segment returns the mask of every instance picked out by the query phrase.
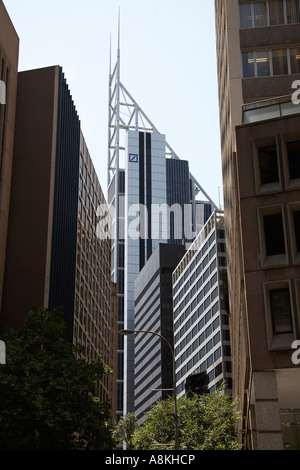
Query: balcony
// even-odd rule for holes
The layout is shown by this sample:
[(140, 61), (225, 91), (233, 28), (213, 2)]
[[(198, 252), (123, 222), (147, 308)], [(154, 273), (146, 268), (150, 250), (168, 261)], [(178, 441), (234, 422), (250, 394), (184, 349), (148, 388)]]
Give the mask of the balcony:
[(243, 124), (245, 124), (262, 121), (270, 119), (283, 117), (300, 113), (300, 103), (298, 106), (292, 102), (292, 95), (287, 95), (257, 102), (249, 103), (243, 105)]

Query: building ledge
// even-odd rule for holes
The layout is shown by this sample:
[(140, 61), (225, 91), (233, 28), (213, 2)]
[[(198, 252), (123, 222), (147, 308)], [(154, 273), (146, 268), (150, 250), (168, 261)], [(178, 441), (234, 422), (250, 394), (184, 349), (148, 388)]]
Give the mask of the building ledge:
[(243, 124), (245, 124), (267, 120), (296, 114), (300, 114), (300, 104), (294, 104), (291, 95), (282, 96), (274, 98), (261, 101), (254, 102), (248, 103), (243, 105)]

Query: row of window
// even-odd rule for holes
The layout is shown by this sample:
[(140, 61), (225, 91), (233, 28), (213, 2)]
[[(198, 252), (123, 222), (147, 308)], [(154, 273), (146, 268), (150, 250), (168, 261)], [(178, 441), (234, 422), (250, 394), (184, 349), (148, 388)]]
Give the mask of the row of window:
[[(93, 250), (89, 250), (89, 257), (83, 247), (79, 245), (77, 251), (77, 263), (78, 269), (81, 269), (82, 275), (91, 292), (100, 304), (101, 295), (110, 304), (110, 276), (109, 263), (105, 263), (105, 258), (107, 254), (103, 252), (103, 249), (95, 254)], [(99, 286), (102, 290), (100, 292)]]
[[(211, 307), (218, 296), (219, 290), (218, 286), (216, 287), (215, 287), (213, 291), (203, 300), (203, 291), (201, 290), (190, 306), (186, 309), (184, 309), (183, 314), (179, 316), (178, 320), (175, 324), (176, 328), (181, 326), (188, 317), (192, 311), (196, 308), (196, 312), (198, 316), (202, 315), (203, 312), (207, 311), (208, 308)], [(209, 310), (212, 310), (213, 306), (212, 308)]]
[(192, 371), (195, 366), (201, 371), (203, 372), (213, 365), (214, 362), (221, 358), (222, 351), (222, 347), (220, 346), (204, 361), (199, 366), (199, 353), (195, 354), (190, 360), (190, 361), (185, 364), (181, 369), (177, 371), (176, 375), (177, 377), (177, 381), (180, 381), (180, 379), (188, 374)]
[(286, 48), (258, 51), (243, 52), (242, 56), (243, 78), (266, 77), (270, 76), (287, 75), (300, 73), (300, 47), (295, 47), (293, 48)]
[[(220, 324), (220, 318), (221, 317), (217, 316), (214, 321), (208, 324), (209, 320), (213, 317), (218, 310), (218, 304), (215, 304), (214, 308), (204, 316), (202, 318), (199, 322), (196, 314), (193, 322), (187, 326), (195, 325), (187, 335), (183, 337), (184, 333), (189, 329), (187, 327), (179, 332), (181, 333), (176, 335), (177, 341), (175, 338), (175, 356), (180, 355), (180, 362), (182, 363), (186, 358), (182, 359), (185, 355), (189, 356), (208, 338), (209, 338), (212, 333), (216, 331)], [(180, 354), (184, 349), (188, 344), (189, 346), (186, 351)], [(201, 332), (200, 336), (196, 335), (200, 332)], [(194, 341), (194, 339), (197, 336), (197, 337)]]
[(215, 241), (215, 231), (203, 246), (202, 248), (197, 251), (197, 255), (193, 254), (193, 259), (186, 268), (184, 274), (179, 279), (174, 288), (174, 295), (175, 297), (178, 291), (184, 286), (184, 291), (188, 288), (190, 284), (190, 280), (185, 284), (188, 279), (190, 275), (194, 270), (197, 265), (199, 271), (199, 265), (201, 269), (202, 269), (199, 264), (202, 257), (204, 257), (202, 264), (203, 270), (211, 257), (213, 253), (206, 255), (206, 254)]
[[(214, 351), (207, 359), (201, 362), (199, 367), (199, 358), (198, 353), (186, 364), (176, 373), (177, 382), (191, 373), (196, 373), (197, 371), (201, 372), (205, 372), (215, 363), (222, 357), (222, 350), (223, 352), (223, 357), (231, 357), (231, 347), (228, 345), (224, 345), (223, 348), (221, 346)], [(208, 379), (208, 384), (218, 377), (222, 372), (222, 367), (220, 362), (217, 366), (207, 373)], [(231, 373), (231, 361), (224, 361), (224, 364), (226, 364), (226, 370), (223, 372)], [(178, 393), (184, 390), (185, 380), (177, 387)], [(231, 382), (229, 377), (224, 377), (228, 383), (228, 387), (231, 388)], [(193, 372), (194, 366), (198, 367)]]
[[(200, 291), (202, 287), (206, 282), (209, 277), (215, 269), (217, 265), (217, 261), (215, 258), (208, 266), (207, 262), (200, 264), (182, 289), (181, 289), (176, 297), (174, 297), (174, 318), (176, 319), (179, 315), (183, 307), (187, 305), (191, 299), (195, 296), (196, 293)], [(200, 298), (196, 300), (199, 304)], [(207, 268), (204, 271), (203, 268)], [(216, 278), (215, 282), (218, 280)], [(191, 288), (192, 284), (194, 286)], [(209, 280), (210, 286), (211, 284)]]
[(239, 7), (240, 11), (240, 28), (252, 28), (270, 26), (300, 23), (300, 4), (299, 0), (267, 0), (265, 1), (250, 1), (241, 3)]

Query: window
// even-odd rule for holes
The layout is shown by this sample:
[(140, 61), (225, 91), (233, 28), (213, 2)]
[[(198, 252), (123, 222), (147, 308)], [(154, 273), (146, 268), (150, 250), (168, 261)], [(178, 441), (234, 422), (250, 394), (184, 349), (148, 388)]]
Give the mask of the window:
[(267, 19), (266, 2), (256, 2), (254, 3), (253, 4), (253, 11), (254, 15), (253, 20), (253, 25), (254, 27), (258, 27), (267, 26)]
[(283, 349), (287, 348), (289, 349), (294, 338), (293, 325), (293, 313), (291, 299), (291, 285), (289, 281), (282, 281), (278, 282), (268, 283), (264, 284), (265, 307), (267, 326), (268, 343), (270, 349)]
[(283, 206), (268, 206), (263, 208), (258, 209), (259, 219), (259, 229), (261, 253), (261, 261), (263, 267), (285, 265), (287, 261), (285, 233), (285, 220), (283, 217)]
[(287, 287), (282, 289), (275, 289), (270, 291), (270, 303), (272, 320), (273, 332), (274, 335), (283, 334), (289, 334), (293, 332), (292, 318), (291, 309), (289, 289)]
[(256, 52), (256, 60), (257, 76), (260, 77), (266, 76), (270, 75), (269, 64), (268, 52)]
[(260, 174), (260, 180), (261, 184), (268, 184), (272, 183), (279, 182), (279, 177), (277, 155), (277, 149), (275, 144), (270, 146), (264, 147), (258, 149), (258, 154)]
[(283, 0), (270, 0), (269, 3), (269, 16), (270, 26), (277, 25), (285, 24), (284, 17)]
[(268, 52), (264, 51), (260, 51), (256, 52), (246, 52), (242, 53), (243, 75), (244, 78), (258, 77), (269, 76), (270, 74), (269, 60), (269, 56)]
[(290, 62), (291, 72), (293, 74), (300, 73), (300, 48), (291, 48), (289, 51), (290, 58)]
[(293, 259), (293, 263), (300, 264), (300, 202), (294, 202), (289, 205), (289, 219), (290, 227), (289, 225), (290, 233), (291, 252)]
[(254, 1), (240, 4), (240, 28), (252, 28), (268, 26), (275, 26), (285, 24), (294, 24), (300, 22), (300, 4), (299, 0), (267, 0), (263, 1)]
[(245, 52), (247, 53), (242, 53), (242, 60), (243, 72), (243, 76), (244, 78), (248, 78), (255, 77), (254, 60), (254, 52)]
[(269, 76), (274, 76), (292, 74), (300, 73), (300, 48), (292, 48), (290, 49), (275, 49), (267, 51), (257, 51), (243, 52), (242, 56), (243, 78), (249, 78)]
[(272, 61), (273, 75), (281, 75), (288, 74), (288, 72), (287, 49), (282, 49), (284, 50), (273, 50), (272, 53)]
[(293, 212), (294, 230), (295, 235), (296, 249), (297, 252), (300, 252), (300, 210), (297, 210)]
[(252, 26), (252, 7), (251, 3), (246, 3), (248, 4), (244, 4), (240, 5), (240, 27), (243, 28), (251, 28)]
[(288, 24), (297, 23), (299, 23), (300, 21), (300, 15), (299, 4), (299, 0), (286, 0), (287, 21)]
[(266, 250), (266, 255), (271, 256), (285, 254), (285, 243), (283, 226), (282, 213), (266, 215), (264, 217), (264, 227)]
[(288, 160), (289, 172), (290, 178), (291, 180), (300, 178), (300, 140), (292, 142), (287, 142), (287, 152)]

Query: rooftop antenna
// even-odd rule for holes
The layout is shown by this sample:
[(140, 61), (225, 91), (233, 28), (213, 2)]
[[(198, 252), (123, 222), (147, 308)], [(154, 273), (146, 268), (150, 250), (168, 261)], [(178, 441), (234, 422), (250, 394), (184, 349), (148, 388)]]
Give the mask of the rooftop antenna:
[[(109, 100), (108, 113), (108, 123), (112, 122), (111, 121), (111, 105), (110, 107), (111, 99), (111, 94), (112, 96), (111, 89), (112, 72), (111, 67), (112, 63), (111, 56), (112, 58), (111, 47), (111, 33), (110, 36), (110, 43), (109, 62), (109, 85), (108, 96)], [(110, 176), (108, 171), (107, 185), (109, 186), (110, 182)], [(108, 142), (110, 142), (110, 130), (108, 125)], [(108, 148), (108, 166), (110, 162), (110, 151)]]
[[(109, 75), (109, 94), (108, 127), (108, 180), (107, 178), (108, 191), (113, 181), (114, 183), (114, 197), (110, 203), (113, 203), (115, 210), (117, 220), (114, 226), (114, 239), (116, 243), (119, 238), (119, 225), (118, 221), (119, 209), (119, 181), (120, 159), (120, 126), (121, 122), (120, 113), (120, 89), (121, 85), (120, 80), (120, 6), (118, 9), (118, 38), (117, 61), (113, 70), (112, 71), (111, 50), (111, 34), (110, 38)], [(115, 283), (117, 279), (118, 252), (117, 247), (114, 248), (114, 268), (115, 266), (113, 277)]]
[[(121, 61), (120, 44), (121, 40), (120, 13), (120, 6), (118, 9), (118, 39), (117, 60), (114, 68), (112, 71), (110, 62), (109, 99), (109, 138), (108, 161), (108, 189), (114, 180), (115, 206), (116, 215), (118, 212), (118, 196), (120, 163), (121, 157), (126, 159), (124, 143), (120, 145), (120, 136), (124, 137), (125, 132), (132, 129), (143, 132), (159, 132), (151, 121), (121, 82)], [(215, 209), (219, 209), (213, 201), (198, 182), (195, 177), (191, 175), (195, 190), (195, 194), (201, 193), (205, 196)], [(166, 157), (179, 158), (166, 141)], [(117, 232), (115, 235), (117, 241)], [(115, 225), (115, 230), (117, 230), (116, 224)]]

